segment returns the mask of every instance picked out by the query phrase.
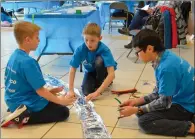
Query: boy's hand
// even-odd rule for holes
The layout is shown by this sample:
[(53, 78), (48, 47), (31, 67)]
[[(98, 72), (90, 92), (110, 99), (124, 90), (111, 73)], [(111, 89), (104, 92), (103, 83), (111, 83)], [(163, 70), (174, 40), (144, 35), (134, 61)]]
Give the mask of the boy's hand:
[(137, 107), (127, 106), (123, 106), (125, 107), (120, 107), (119, 109), (120, 113), (120, 117), (118, 118), (122, 118), (125, 117), (130, 116), (137, 113), (138, 112), (138, 108)]
[(70, 90), (67, 94), (68, 97), (75, 97), (75, 92)]
[(64, 87), (63, 89), (63, 86), (55, 88), (54, 88), (49, 91), (53, 94), (56, 94), (62, 91), (63, 91)]
[(119, 107), (130, 106), (136, 106), (136, 101), (137, 103), (136, 99), (130, 99), (126, 101), (119, 105)]
[(76, 98), (76, 97), (60, 96), (58, 97), (60, 101), (60, 103), (61, 105), (66, 106), (71, 105), (75, 102)]
[(88, 101), (92, 100), (96, 98), (101, 94), (97, 92), (93, 92), (95, 93), (92, 93), (87, 96), (86, 97), (86, 101)]

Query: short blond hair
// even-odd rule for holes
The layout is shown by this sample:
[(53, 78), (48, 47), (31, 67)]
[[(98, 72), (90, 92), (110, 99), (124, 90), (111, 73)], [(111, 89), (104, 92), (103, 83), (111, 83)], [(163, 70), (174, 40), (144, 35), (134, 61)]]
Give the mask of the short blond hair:
[(33, 37), (35, 33), (39, 32), (41, 28), (37, 25), (29, 22), (24, 21), (20, 21), (20, 22), (15, 23), (14, 28), (14, 35), (16, 40), (18, 44), (22, 44), (25, 38), (28, 37), (32, 38)]
[(99, 27), (100, 26), (95, 23), (88, 23), (83, 30), (83, 35), (91, 35), (99, 37), (101, 36), (101, 28)]

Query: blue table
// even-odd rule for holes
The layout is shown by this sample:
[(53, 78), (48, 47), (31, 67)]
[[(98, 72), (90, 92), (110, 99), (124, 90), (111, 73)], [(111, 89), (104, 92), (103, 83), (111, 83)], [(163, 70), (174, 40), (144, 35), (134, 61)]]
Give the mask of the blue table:
[[(75, 49), (79, 46), (84, 42), (83, 40), (82, 33), (84, 26), (89, 22), (94, 22), (101, 26), (101, 24), (99, 16), (99, 12), (98, 10), (96, 11), (91, 11), (87, 13), (82, 13), (81, 15), (77, 14), (72, 14), (58, 13), (58, 11), (54, 11), (53, 13), (49, 14), (38, 14), (34, 15), (34, 23), (40, 26), (42, 29), (40, 32), (40, 43), (38, 47), (35, 52), (35, 55), (39, 56), (38, 61), (42, 55), (50, 55), (54, 54), (63, 55), (72, 55)], [(32, 14), (30, 14), (25, 16), (24, 20), (32, 22)]]
[[(96, 6), (99, 8), (100, 14), (101, 23), (104, 27), (105, 23), (109, 22), (110, 14), (109, 7), (111, 3), (112, 2), (106, 1), (99, 1), (101, 2), (96, 2)], [(127, 1), (123, 2), (127, 5), (129, 12), (130, 12), (134, 13), (134, 7), (137, 2), (133, 1)]]
[(51, 1), (47, 0), (49, 1), (11, 1), (1, 2), (1, 6), (5, 8), (5, 9), (12, 10), (16, 11), (17, 9), (22, 8), (27, 8), (42, 9), (49, 9), (53, 7), (54, 6), (60, 6), (60, 5), (59, 1), (55, 0), (57, 1)]

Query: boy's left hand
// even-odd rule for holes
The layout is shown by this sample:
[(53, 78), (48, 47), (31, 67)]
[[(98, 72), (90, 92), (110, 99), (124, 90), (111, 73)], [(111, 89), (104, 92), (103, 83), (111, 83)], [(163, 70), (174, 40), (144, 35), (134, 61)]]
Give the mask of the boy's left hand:
[(86, 101), (89, 101), (94, 99), (100, 95), (101, 94), (97, 92), (93, 92), (95, 93), (92, 93), (87, 96), (86, 97)]
[(120, 113), (120, 117), (118, 118), (122, 118), (125, 117), (130, 116), (137, 113), (138, 112), (138, 108), (137, 107), (127, 106), (123, 106), (125, 107), (121, 107), (118, 109)]

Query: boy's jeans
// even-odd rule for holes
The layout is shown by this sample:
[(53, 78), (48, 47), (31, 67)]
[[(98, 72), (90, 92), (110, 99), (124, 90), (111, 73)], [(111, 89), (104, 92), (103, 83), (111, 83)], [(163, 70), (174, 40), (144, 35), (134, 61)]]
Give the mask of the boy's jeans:
[(91, 93), (95, 92), (96, 89), (100, 87), (104, 80), (107, 76), (107, 69), (104, 65), (103, 59), (99, 56), (97, 58), (96, 56), (95, 65), (95, 71), (93, 72), (85, 73), (84, 78), (82, 84), (82, 91), (85, 96), (86, 96)]
[(138, 117), (138, 122), (139, 126), (145, 133), (152, 134), (162, 135), (171, 136), (185, 136), (188, 134), (188, 130), (189, 130), (191, 126), (191, 122), (190, 122), (193, 118), (194, 113), (189, 112), (179, 105), (177, 104), (172, 104), (171, 108), (170, 109), (157, 111), (146, 113), (142, 115), (137, 115)]

